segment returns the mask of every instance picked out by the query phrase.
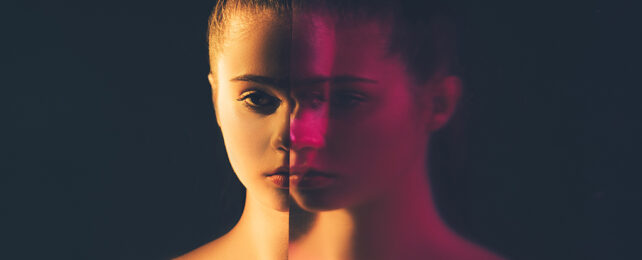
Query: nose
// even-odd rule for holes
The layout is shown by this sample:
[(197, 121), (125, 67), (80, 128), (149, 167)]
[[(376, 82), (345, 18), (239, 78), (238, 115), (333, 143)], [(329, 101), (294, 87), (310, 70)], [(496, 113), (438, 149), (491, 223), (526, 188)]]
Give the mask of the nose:
[(299, 108), (291, 115), (290, 124), (290, 144), (292, 149), (296, 152), (300, 152), (304, 150), (315, 150), (324, 147), (328, 121), (327, 114), (327, 106), (322, 106), (317, 108), (306, 107)]
[(272, 139), (272, 146), (278, 150), (279, 152), (288, 153), (290, 149), (290, 140), (289, 135), (290, 129), (289, 120), (290, 116), (289, 109), (284, 109), (276, 115), (279, 118), (273, 122), (272, 121), (273, 125), (267, 127), (274, 127), (275, 133)]

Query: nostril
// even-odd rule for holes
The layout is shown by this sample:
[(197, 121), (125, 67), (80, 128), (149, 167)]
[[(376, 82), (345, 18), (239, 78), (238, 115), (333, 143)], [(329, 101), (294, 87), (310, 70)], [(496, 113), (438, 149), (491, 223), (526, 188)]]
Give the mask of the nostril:
[(291, 135), (292, 149), (297, 150), (301, 150), (307, 148), (313, 148), (317, 149), (323, 147), (325, 144), (323, 138), (320, 137), (322, 136), (309, 136), (311, 135), (301, 137), (297, 137), (293, 135)]
[(286, 131), (285, 135), (281, 136), (278, 138), (274, 140), (273, 147), (275, 147), (277, 150), (285, 152), (289, 152), (291, 143), (290, 140), (290, 139)]
[(285, 152), (289, 152), (290, 148), (289, 150), (289, 146), (280, 146), (279, 145), (278, 150)]
[(289, 151), (291, 146), (291, 142), (289, 134), (287, 137), (283, 139), (281, 143), (281, 147), (284, 148), (284, 149)]

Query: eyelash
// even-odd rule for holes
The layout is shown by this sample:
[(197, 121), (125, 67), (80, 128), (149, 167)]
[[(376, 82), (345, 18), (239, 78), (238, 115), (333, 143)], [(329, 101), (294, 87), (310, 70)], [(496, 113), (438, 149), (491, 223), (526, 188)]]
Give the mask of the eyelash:
[[(282, 101), (279, 99), (261, 90), (252, 90), (242, 93), (241, 97), (236, 100), (242, 102), (243, 102), (246, 107), (258, 113), (266, 115), (274, 112), (278, 108)], [(360, 104), (367, 101), (367, 96), (358, 92), (350, 91), (341, 91), (333, 94), (331, 100), (332, 105), (333, 105), (341, 109), (349, 109), (354, 108)]]
[(333, 94), (332, 102), (334, 105), (345, 109), (352, 108), (366, 101), (367, 101), (367, 97), (364, 95), (357, 92), (349, 91), (345, 92), (341, 92)]
[[(247, 107), (256, 112), (262, 114), (269, 114), (273, 113), (280, 104), (281, 100), (263, 91), (259, 90), (251, 90), (243, 93), (237, 100), (243, 102)], [(265, 99), (263, 103), (257, 99)]]

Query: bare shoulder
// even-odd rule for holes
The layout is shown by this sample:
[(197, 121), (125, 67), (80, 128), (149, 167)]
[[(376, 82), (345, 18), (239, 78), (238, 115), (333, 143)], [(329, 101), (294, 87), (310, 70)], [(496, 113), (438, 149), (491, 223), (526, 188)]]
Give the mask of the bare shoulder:
[(480, 260), (504, 260), (507, 259), (498, 254), (459, 235), (451, 231), (450, 232), (442, 233), (442, 236), (432, 237), (428, 240), (433, 242), (432, 246), (426, 247), (427, 251), (424, 251), (424, 256), (427, 255), (431, 256), (431, 259), (438, 259), (467, 260), (471, 259)]
[(178, 260), (194, 260), (207, 259), (211, 259), (220, 258), (219, 254), (221, 253), (219, 249), (221, 249), (220, 243), (217, 243), (218, 240), (215, 240), (197, 248), (197, 249), (191, 251), (185, 254), (173, 259)]
[(217, 259), (240, 259), (239, 252), (235, 250), (234, 244), (228, 233), (226, 235), (197, 248), (194, 250), (174, 259), (177, 260), (194, 260)]

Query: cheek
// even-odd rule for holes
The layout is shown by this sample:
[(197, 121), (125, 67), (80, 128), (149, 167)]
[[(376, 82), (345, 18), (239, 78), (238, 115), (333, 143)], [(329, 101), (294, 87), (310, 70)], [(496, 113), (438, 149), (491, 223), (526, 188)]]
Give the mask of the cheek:
[(247, 179), (260, 174), (265, 170), (261, 162), (265, 155), (270, 142), (270, 134), (266, 127), (266, 120), (244, 109), (246, 109), (235, 101), (226, 100), (219, 97), (217, 106), (220, 125), (229, 159), (234, 170), (244, 184), (246, 184)]
[(335, 138), (339, 141), (334, 144), (337, 148), (333, 151), (338, 155), (332, 159), (339, 160), (339, 165), (346, 166), (348, 173), (361, 179), (368, 179), (368, 182), (360, 182), (364, 189), (368, 185), (375, 185), (380, 186), (404, 171), (404, 168), (413, 163), (420, 151), (425, 134), (421, 133), (418, 123), (420, 122), (413, 112), (410, 96), (403, 93), (391, 93), (382, 99), (376, 110), (369, 114), (357, 119), (347, 119), (340, 123), (341, 127), (337, 129)]
[[(409, 156), (413, 150), (413, 143), (418, 141), (418, 137), (414, 131), (412, 131), (413, 119), (406, 114), (402, 113), (393, 115), (391, 112), (388, 116), (379, 115), (381, 116), (372, 119), (374, 121), (364, 125), (363, 138), (360, 145), (367, 149), (362, 149), (363, 158), (361, 164), (370, 167), (372, 171), (377, 172), (381, 175), (386, 175), (395, 174), (390, 171), (399, 171), (402, 166), (407, 163), (405, 161), (410, 160)], [(365, 160), (377, 163), (365, 163)]]

